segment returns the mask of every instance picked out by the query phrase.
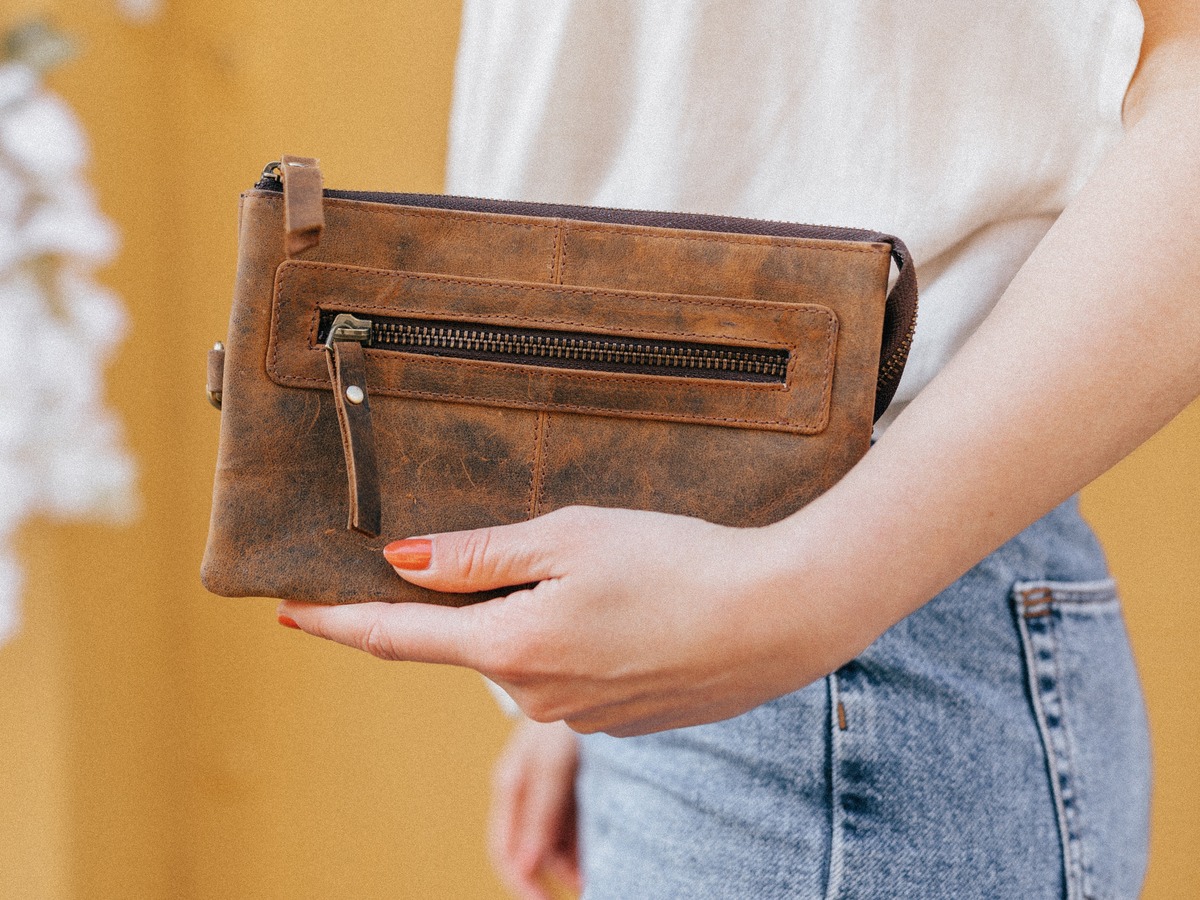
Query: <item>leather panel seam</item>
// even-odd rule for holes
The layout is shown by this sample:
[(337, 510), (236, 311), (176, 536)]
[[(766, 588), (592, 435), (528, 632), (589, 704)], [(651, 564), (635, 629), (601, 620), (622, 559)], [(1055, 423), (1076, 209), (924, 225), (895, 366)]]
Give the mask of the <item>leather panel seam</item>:
[(531, 476), (530, 499), (528, 510), (528, 518), (534, 518), (538, 513), (542, 483), (542, 478), (545, 469), (544, 454), (544, 433), (547, 414), (543, 411), (539, 411), (535, 417), (534, 453), (531, 463)]

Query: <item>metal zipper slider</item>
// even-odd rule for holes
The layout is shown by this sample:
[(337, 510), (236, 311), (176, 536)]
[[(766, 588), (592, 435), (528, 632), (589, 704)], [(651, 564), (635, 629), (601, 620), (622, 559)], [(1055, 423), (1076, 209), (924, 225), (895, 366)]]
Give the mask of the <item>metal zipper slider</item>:
[(330, 327), (324, 345), (326, 349), (332, 349), (334, 343), (341, 341), (351, 341), (366, 346), (371, 346), (373, 322), (369, 319), (361, 319), (347, 313), (341, 313), (336, 315)]

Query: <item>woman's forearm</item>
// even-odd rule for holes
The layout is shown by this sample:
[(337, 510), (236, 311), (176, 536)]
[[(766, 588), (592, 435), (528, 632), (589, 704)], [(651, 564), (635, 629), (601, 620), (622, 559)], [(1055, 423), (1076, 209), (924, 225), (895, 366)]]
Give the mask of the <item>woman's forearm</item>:
[(803, 561), (807, 586), (823, 572), (836, 592), (860, 595), (886, 627), (936, 594), (982, 557), (1131, 452), (1200, 394), (1200, 121), (1200, 80), (1184, 84), (1181, 76), (1141, 100), (1136, 121), (1042, 241), (978, 331), (892, 425), (861, 463), (832, 490), (778, 527), (781, 546), (821, 547), (821, 556)]

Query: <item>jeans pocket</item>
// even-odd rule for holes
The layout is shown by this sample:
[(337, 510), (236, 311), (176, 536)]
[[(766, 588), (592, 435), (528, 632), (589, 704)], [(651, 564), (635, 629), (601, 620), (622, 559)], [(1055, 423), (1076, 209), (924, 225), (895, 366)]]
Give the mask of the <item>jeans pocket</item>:
[(1107, 579), (1087, 582), (1025, 581), (1014, 586), (1012, 600), (1022, 643), (1031, 708), (1041, 736), (1060, 835), (1067, 900), (1137, 897), (1140, 891), (1148, 850), (1150, 758), (1145, 709), (1114, 582)]

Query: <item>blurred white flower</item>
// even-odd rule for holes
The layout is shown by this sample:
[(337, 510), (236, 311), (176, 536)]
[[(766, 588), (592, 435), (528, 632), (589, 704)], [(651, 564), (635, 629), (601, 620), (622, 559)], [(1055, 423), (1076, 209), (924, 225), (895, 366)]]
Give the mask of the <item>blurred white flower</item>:
[(32, 67), (21, 62), (10, 62), (0, 66), (0, 111), (27, 98), (36, 91), (39, 83), (38, 75)]
[(67, 205), (51, 200), (41, 204), (29, 217), (16, 236), (19, 256), (32, 257), (51, 255), (67, 256), (96, 265), (109, 261), (115, 253), (118, 241), (115, 229), (98, 211), (82, 204)]
[(115, 416), (104, 405), (103, 370), (126, 329), (126, 315), (117, 297), (93, 279), (94, 268), (114, 258), (119, 241), (115, 227), (101, 214), (82, 172), (90, 154), (83, 130), (68, 106), (41, 86), (34, 70), (18, 63), (0, 64), (0, 305), (8, 337), (19, 336), (18, 352), (0, 354), (0, 642), (17, 626), (17, 598), (23, 578), (12, 548), (12, 536), (23, 520), (33, 515), (126, 517), (133, 511), (135, 471)]
[(157, 16), (161, 9), (161, 0), (118, 0), (118, 5), (127, 18), (139, 23), (149, 22)]
[(50, 183), (62, 172), (78, 173), (86, 162), (89, 149), (82, 129), (67, 105), (57, 97), (44, 91), (37, 91), (24, 100), (9, 104), (0, 122), (0, 148), (8, 161), (33, 176)]
[[(18, 597), (22, 586), (22, 574), (14, 558), (10, 555), (0, 553), (0, 597)], [(0, 603), (0, 643), (4, 642), (16, 629), (18, 625), (18, 611), (15, 603)]]

